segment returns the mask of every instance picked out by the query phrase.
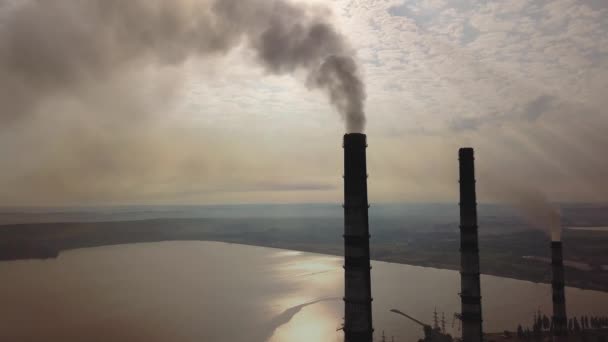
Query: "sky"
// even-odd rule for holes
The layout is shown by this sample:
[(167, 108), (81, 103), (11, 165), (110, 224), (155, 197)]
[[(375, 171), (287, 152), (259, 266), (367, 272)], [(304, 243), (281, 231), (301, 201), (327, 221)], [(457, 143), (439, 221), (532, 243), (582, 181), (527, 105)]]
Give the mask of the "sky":
[[(529, 191), (539, 193), (551, 201), (600, 202), (608, 201), (608, 158), (604, 153), (608, 145), (608, 3), (603, 0), (390, 0), (315, 1), (331, 10), (323, 14), (349, 44), (365, 85), (368, 150), (369, 196), (371, 202), (456, 202), (458, 198), (458, 147), (475, 147), (479, 202), (510, 201)], [(69, 87), (41, 86), (27, 88), (10, 69), (23, 51), (62, 51), (57, 61), (48, 62), (51, 55), (35, 54), (32, 65), (90, 65), (81, 60), (98, 58), (99, 49), (89, 54), (75, 53), (80, 36), (69, 31), (73, 27), (88, 27), (94, 32), (96, 23), (80, 22), (78, 10), (69, 13), (75, 22), (24, 21), (28, 25), (16, 26), (8, 18), (25, 0), (0, 0), (0, 61), (14, 61), (0, 64), (0, 75), (11, 75), (5, 89), (37, 90), (14, 107), (5, 108), (0, 129), (0, 205), (188, 204), (342, 202), (342, 138), (346, 123), (321, 89), (312, 88), (303, 69), (287, 73), (271, 72), (259, 63), (253, 50), (243, 43), (216, 54), (174, 56), (171, 44), (145, 52), (150, 55), (166, 49), (168, 54), (114, 68), (112, 63), (98, 74), (79, 69), (78, 80)], [(24, 38), (15, 45), (5, 44), (17, 28), (26, 28)], [(17, 55), (8, 59), (10, 45)], [(44, 32), (44, 40), (30, 32)], [(157, 63), (155, 59), (167, 59), (171, 62)], [(108, 60), (120, 54), (113, 50)], [(298, 0), (312, 6), (313, 1)]]

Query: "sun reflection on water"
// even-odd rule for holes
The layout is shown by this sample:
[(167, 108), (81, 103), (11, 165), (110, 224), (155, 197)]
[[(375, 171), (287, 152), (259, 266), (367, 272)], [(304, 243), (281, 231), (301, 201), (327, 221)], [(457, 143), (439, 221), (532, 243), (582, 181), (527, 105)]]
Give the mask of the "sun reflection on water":
[(341, 331), (336, 331), (340, 327), (342, 314), (341, 305), (342, 262), (341, 258), (318, 255), (305, 256), (300, 254), (280, 253), (283, 261), (274, 267), (275, 275), (293, 286), (293, 290), (289, 295), (276, 298), (272, 304), (275, 317), (289, 318), (276, 327), (268, 342), (295, 341), (340, 341), (343, 337)]
[(294, 278), (304, 277), (306, 278), (317, 275), (332, 272), (337, 272), (342, 270), (342, 264), (340, 259), (335, 257), (317, 256), (311, 257), (301, 257), (297, 258), (297, 261), (287, 261), (284, 263), (278, 265), (276, 269), (278, 275), (283, 277)]
[(327, 341), (339, 341), (343, 337), (341, 332), (337, 330), (340, 323), (340, 313), (336, 312), (334, 303), (320, 302), (305, 307), (287, 323), (277, 328), (268, 342), (281, 342), (288, 341), (292, 342)]
[(301, 255), (304, 252), (299, 251), (295, 251), (285, 250), (286, 251), (281, 251), (274, 254), (274, 257), (292, 257)]

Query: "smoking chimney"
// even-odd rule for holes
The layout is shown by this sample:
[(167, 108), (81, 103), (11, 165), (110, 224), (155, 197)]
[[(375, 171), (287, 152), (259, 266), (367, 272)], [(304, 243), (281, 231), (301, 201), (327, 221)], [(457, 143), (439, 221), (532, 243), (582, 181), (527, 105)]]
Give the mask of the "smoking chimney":
[(561, 241), (551, 241), (552, 261), (552, 276), (553, 274), (552, 284), (553, 318), (552, 316), (553, 326), (553, 341), (564, 341), (567, 334), (567, 321), (565, 297), (564, 282), (564, 271), (562, 247)]
[(460, 188), (460, 242), (461, 264), (461, 302), (462, 338), (463, 342), (481, 342), (483, 334), (482, 329), (482, 317), (480, 283), (479, 260), (477, 222), (476, 199), (474, 164), (474, 150), (470, 148), (461, 148), (459, 152)]
[(372, 342), (373, 337), (371, 291), (369, 237), (366, 159), (366, 135), (359, 133), (352, 133), (344, 135), (344, 202), (345, 224), (344, 234), (345, 252), (345, 315), (344, 322), (345, 342)]

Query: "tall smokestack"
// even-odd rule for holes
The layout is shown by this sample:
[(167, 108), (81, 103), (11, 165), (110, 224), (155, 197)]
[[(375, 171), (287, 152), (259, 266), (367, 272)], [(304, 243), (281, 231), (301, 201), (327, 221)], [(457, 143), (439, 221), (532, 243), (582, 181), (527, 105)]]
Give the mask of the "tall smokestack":
[(372, 315), (372, 300), (371, 293), (369, 236), (366, 155), (366, 134), (352, 133), (344, 135), (344, 202), (345, 224), (344, 234), (345, 252), (345, 315), (344, 322), (345, 342), (372, 342), (373, 338)]
[(564, 284), (564, 271), (562, 245), (561, 241), (551, 241), (552, 261), (552, 276), (553, 274), (552, 285), (553, 317), (552, 316), (553, 325), (553, 341), (561, 341), (565, 340), (567, 333), (567, 321)]
[(461, 292), (462, 338), (463, 342), (481, 342), (483, 334), (482, 327), (482, 318), (479, 261), (478, 236), (474, 163), (474, 150), (470, 148), (461, 148), (459, 152), (460, 188), (460, 237), (461, 267)]

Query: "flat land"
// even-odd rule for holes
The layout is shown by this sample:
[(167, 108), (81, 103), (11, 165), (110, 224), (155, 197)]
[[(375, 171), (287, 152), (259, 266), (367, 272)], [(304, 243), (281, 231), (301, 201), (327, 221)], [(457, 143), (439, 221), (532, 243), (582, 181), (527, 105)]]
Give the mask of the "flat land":
[[(156, 216), (178, 216), (167, 218), (157, 218), (150, 214), (137, 213), (136, 217), (123, 213), (92, 216), (80, 213), (48, 214), (6, 213), (0, 216), (6, 224), (0, 226), (0, 260), (56, 258), (62, 250), (117, 244), (179, 240), (217, 241), (339, 255), (343, 255), (343, 220), (337, 207), (328, 211), (316, 216), (317, 210), (306, 212), (290, 211), (288, 215), (261, 215), (229, 210), (221, 215), (203, 213), (198, 217), (184, 218), (189, 215), (160, 213)], [(460, 261), (457, 211), (451, 206), (406, 211), (397, 215), (387, 209), (372, 211), (370, 221), (372, 258), (376, 260), (430, 267), (458, 270)], [(479, 217), (481, 273), (538, 282), (549, 283), (551, 279), (549, 238), (544, 232), (529, 228), (511, 213), (489, 208)], [(563, 235), (567, 285), (581, 288), (608, 291), (608, 235), (604, 230), (564, 230)], [(606, 224), (602, 215), (605, 211), (584, 209), (565, 211), (566, 215), (563, 219), (567, 225), (597, 226)], [(64, 218), (67, 222), (45, 222)], [(8, 224), (12, 220), (20, 223)]]

